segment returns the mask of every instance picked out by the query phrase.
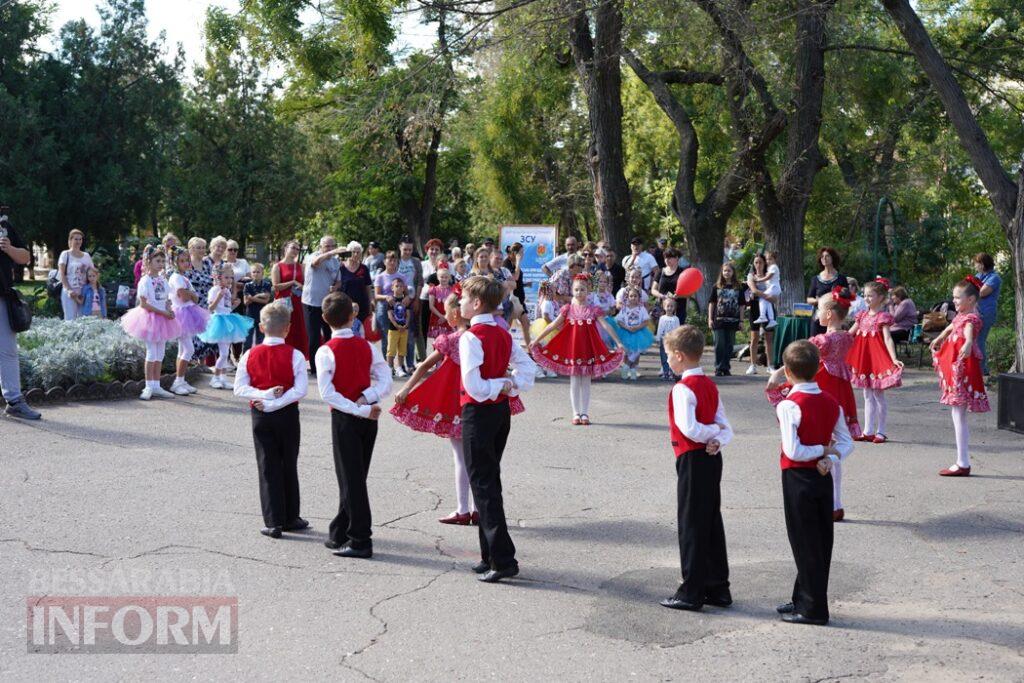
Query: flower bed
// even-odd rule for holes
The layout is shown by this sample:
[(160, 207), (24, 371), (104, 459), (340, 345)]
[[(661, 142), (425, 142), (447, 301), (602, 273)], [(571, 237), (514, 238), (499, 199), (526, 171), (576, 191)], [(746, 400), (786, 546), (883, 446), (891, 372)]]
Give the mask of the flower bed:
[[(35, 318), (30, 330), (18, 335), (19, 355), (23, 392), (39, 389), (48, 392), (55, 389), (69, 390), (76, 385), (86, 387), (99, 383), (134, 382), (144, 379), (145, 345), (125, 333), (117, 322), (93, 317), (87, 317), (68, 322), (55, 318)], [(173, 372), (177, 348), (176, 343), (168, 343), (163, 365), (163, 372)]]

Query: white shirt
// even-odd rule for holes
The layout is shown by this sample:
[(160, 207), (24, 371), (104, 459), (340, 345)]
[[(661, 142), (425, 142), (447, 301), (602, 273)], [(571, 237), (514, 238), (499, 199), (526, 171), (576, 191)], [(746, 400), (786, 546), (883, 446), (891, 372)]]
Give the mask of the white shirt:
[(427, 278), (436, 272), (436, 268), (429, 259), (427, 259), (422, 261), (422, 266), (423, 286), (421, 289), (419, 298), (422, 300), (428, 300), (429, 296), (429, 289), (432, 285), (427, 284)]
[[(460, 367), (463, 386), (470, 397), (479, 402), (496, 400), (505, 386), (506, 378), (482, 379), (479, 369), (485, 359), (481, 340), (470, 331), (465, 331), (459, 340)], [(511, 378), (512, 388), (508, 395), (515, 396), (520, 391), (526, 391), (533, 387), (536, 370), (536, 365), (530, 356), (517, 344), (513, 342), (510, 360), (510, 364), (513, 369)], [(471, 327), (480, 324), (497, 326), (492, 314), (482, 314), (472, 317)]]
[(88, 253), (83, 252), (81, 257), (74, 257), (69, 249), (61, 252), (58, 259), (58, 265), (64, 265), (67, 280), (71, 290), (78, 291), (87, 283), (87, 273), (88, 269), (94, 267), (93, 261)]
[(650, 315), (644, 306), (625, 306), (620, 311), (616, 317), (618, 324), (624, 327), (628, 325), (631, 327), (639, 325), (650, 320)]
[(159, 311), (166, 311), (169, 309), (168, 302), (168, 287), (167, 283), (161, 275), (154, 278), (148, 275), (145, 275), (140, 279), (137, 291), (137, 297), (140, 305), (143, 297), (150, 306)]
[[(696, 443), (706, 444), (713, 440), (718, 440), (719, 444), (723, 447), (729, 443), (733, 437), (734, 433), (726, 416), (721, 398), (719, 398), (713, 424), (704, 424), (697, 421), (695, 412), (697, 403), (696, 395), (684, 384), (679, 382), (673, 386), (672, 393), (675, 423), (684, 436)], [(701, 367), (683, 371), (682, 377), (705, 375)]]
[[(359, 417), (369, 418), (372, 404), (378, 403), (390, 392), (392, 385), (391, 371), (378, 346), (370, 345), (372, 356), (370, 372), (372, 385), (361, 393), (367, 405), (359, 405), (339, 393), (333, 385), (333, 378), (336, 370), (334, 354), (331, 348), (326, 345), (320, 347), (315, 356), (318, 386), (322, 399), (336, 410)], [(333, 331), (332, 338), (352, 338), (354, 334), (350, 327)]]
[(567, 252), (556, 256), (546, 263), (544, 266), (549, 273), (553, 274), (566, 266), (569, 255), (569, 253)]
[(238, 258), (234, 262), (224, 261), (232, 267), (236, 281), (249, 276), (251, 272), (251, 268), (246, 259)]
[[(250, 385), (250, 376), (247, 370), (247, 363), (250, 351), (244, 352), (237, 365), (233, 391), (233, 395), (250, 400), (259, 400), (263, 402), (263, 412), (267, 413), (274, 412), (299, 401), (306, 396), (308, 389), (308, 379), (305, 359), (301, 352), (293, 349), (292, 358), (292, 366), (294, 378), (294, 385), (279, 397), (274, 398), (272, 389), (260, 390)], [(285, 343), (284, 339), (267, 336), (262, 344), (269, 346), (277, 346)]]
[(643, 289), (649, 290), (652, 284), (650, 280), (652, 271), (658, 267), (655, 257), (647, 251), (641, 251), (641, 253), (634, 257), (632, 253), (623, 258), (621, 264), (627, 272), (632, 268), (640, 268), (643, 280)]
[(659, 320), (656, 336), (657, 341), (663, 340), (667, 334), (681, 325), (678, 317), (676, 316), (663, 315)]
[[(800, 442), (797, 430), (800, 425), (802, 416), (800, 407), (793, 401), (788, 398), (779, 403), (776, 409), (781, 431), (783, 453), (791, 460), (801, 462), (816, 460), (824, 455), (824, 447), (820, 445), (805, 445)], [(853, 442), (847, 427), (843, 411), (840, 406), (839, 415), (833, 430), (833, 438), (840, 457), (828, 456), (835, 462), (845, 458), (852, 452)], [(787, 395), (791, 398), (794, 393), (820, 394), (821, 390), (815, 382), (795, 384)]]
[[(615, 296), (615, 302), (620, 309), (625, 306), (627, 293), (627, 286), (623, 286)], [(640, 303), (646, 306), (650, 298), (648, 293), (642, 289), (640, 289)]]
[(558, 316), (558, 309), (557, 309), (554, 301), (550, 299), (546, 299), (538, 308), (535, 318), (544, 320), (547, 322), (551, 322)]
[(780, 287), (780, 272), (777, 264), (768, 265), (767, 274), (771, 277), (767, 282), (769, 287)]
[(173, 308), (178, 309), (195, 304), (190, 300), (186, 302), (180, 299), (178, 295), (181, 290), (194, 292), (194, 289), (189, 280), (179, 273), (173, 272), (169, 278), (170, 300)]
[(591, 305), (602, 309), (606, 315), (612, 312), (617, 306), (616, 298), (609, 292), (596, 292), (588, 295), (588, 303)]
[(208, 304), (213, 302), (221, 291), (225, 292), (217, 304), (213, 312), (215, 314), (230, 314), (233, 308), (232, 304), (233, 294), (231, 290), (226, 290), (219, 285), (215, 285), (208, 291)]

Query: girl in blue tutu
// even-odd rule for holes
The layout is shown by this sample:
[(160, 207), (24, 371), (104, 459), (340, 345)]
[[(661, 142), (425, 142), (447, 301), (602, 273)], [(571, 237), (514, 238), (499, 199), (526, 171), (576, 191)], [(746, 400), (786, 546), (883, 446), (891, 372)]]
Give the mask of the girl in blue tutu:
[(648, 326), (650, 316), (642, 301), (640, 290), (635, 287), (629, 287), (626, 291), (624, 302), (616, 319), (618, 335), (622, 342), (626, 355), (626, 362), (621, 370), (623, 379), (637, 380), (640, 376), (637, 368), (640, 356), (654, 341), (654, 336)]
[(210, 383), (211, 388), (224, 389), (232, 388), (225, 375), (230, 363), (229, 357), (231, 344), (243, 342), (254, 324), (252, 319), (232, 312), (240, 302), (235, 293), (234, 271), (230, 265), (224, 265), (219, 270), (217, 284), (210, 289), (208, 295), (208, 308), (212, 315), (206, 329), (199, 335), (199, 339), (204, 342), (217, 345), (219, 352), (215, 367), (215, 373)]

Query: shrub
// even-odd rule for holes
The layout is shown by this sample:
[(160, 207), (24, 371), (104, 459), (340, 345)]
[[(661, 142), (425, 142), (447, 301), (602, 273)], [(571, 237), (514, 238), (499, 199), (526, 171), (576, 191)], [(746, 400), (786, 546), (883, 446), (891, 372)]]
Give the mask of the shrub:
[(1009, 372), (1014, 363), (1015, 345), (1015, 337), (1013, 328), (1009, 326), (991, 328), (987, 341), (987, 348), (989, 369), (992, 374), (996, 374)]
[[(117, 322), (93, 317), (84, 317), (69, 323), (57, 318), (35, 318), (31, 330), (18, 335), (19, 355), (23, 389), (40, 388), (46, 389), (98, 382), (139, 380), (144, 378), (145, 345), (125, 333)], [(170, 343), (163, 364), (164, 371), (173, 368), (177, 345)]]

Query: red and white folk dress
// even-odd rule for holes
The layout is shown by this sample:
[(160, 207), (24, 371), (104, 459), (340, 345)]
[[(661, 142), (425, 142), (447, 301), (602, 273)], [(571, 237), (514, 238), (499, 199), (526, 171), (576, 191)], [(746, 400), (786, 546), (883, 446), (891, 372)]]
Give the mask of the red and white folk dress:
[[(982, 319), (975, 313), (958, 313), (952, 322), (953, 330), (943, 342), (938, 352), (933, 355), (933, 364), (938, 374), (942, 393), (940, 400), (942, 404), (953, 406), (966, 406), (970, 412), (988, 412), (990, 408), (981, 367), (982, 354), (977, 342), (978, 335), (982, 327)], [(958, 359), (965, 339), (965, 329), (967, 325), (972, 325), (974, 337), (971, 350), (963, 361)]]
[[(460, 400), (461, 378), (459, 360), (459, 341), (462, 331), (456, 331), (438, 337), (434, 343), (434, 349), (442, 353), (444, 358), (431, 375), (410, 392), (404, 403), (394, 405), (390, 411), (396, 420), (416, 431), (431, 434), (445, 438), (461, 438), (461, 409)], [(524, 412), (525, 408), (520, 397), (509, 397), (510, 413), (514, 415)]]
[(846, 357), (846, 362), (851, 371), (850, 381), (853, 386), (878, 390), (885, 390), (901, 386), (902, 368), (894, 363), (885, 344), (883, 329), (893, 324), (894, 318), (885, 311), (874, 313), (869, 310), (858, 313), (855, 319), (857, 328), (853, 343)]
[(538, 365), (559, 375), (602, 377), (612, 372), (623, 362), (623, 349), (609, 350), (602, 339), (598, 327), (598, 320), (604, 317), (604, 310), (596, 306), (570, 304), (562, 307), (558, 314), (565, 317), (565, 324), (544, 347), (536, 347), (533, 356)]

